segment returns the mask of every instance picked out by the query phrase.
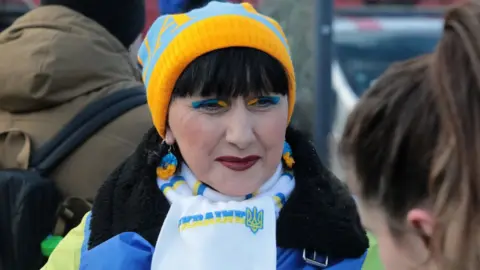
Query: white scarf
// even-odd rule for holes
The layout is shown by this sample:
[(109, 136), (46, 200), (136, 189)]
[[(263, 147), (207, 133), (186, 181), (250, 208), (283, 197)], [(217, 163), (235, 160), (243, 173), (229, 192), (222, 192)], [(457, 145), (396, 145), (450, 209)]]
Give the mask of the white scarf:
[(275, 173), (257, 192), (241, 197), (232, 197), (224, 195), (210, 188), (198, 180), (186, 165), (182, 165), (181, 173), (167, 180), (157, 179), (158, 185), (170, 202), (171, 206), (163, 225), (155, 247), (151, 269), (156, 270), (238, 270), (276, 270), (276, 218), (295, 186), (295, 181), (292, 174), (284, 172), (280, 164)]

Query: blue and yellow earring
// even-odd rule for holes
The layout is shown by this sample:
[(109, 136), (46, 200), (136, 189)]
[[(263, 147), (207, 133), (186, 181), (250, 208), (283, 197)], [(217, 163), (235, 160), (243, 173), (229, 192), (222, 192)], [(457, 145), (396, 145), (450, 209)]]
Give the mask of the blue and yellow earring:
[(295, 162), (292, 156), (292, 150), (289, 144), (285, 141), (284, 143), (284, 147), (282, 155), (282, 157), (288, 169), (292, 169)]
[(167, 180), (168, 179), (174, 175), (177, 169), (178, 163), (178, 161), (175, 155), (171, 152), (172, 148), (172, 146), (170, 146), (168, 150), (168, 152), (161, 160), (160, 164), (157, 168), (157, 176), (161, 179)]

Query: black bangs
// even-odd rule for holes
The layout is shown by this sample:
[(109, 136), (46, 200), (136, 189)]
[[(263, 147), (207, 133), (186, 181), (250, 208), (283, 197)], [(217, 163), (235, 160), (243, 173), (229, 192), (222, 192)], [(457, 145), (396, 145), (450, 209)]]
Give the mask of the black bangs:
[(212, 97), (228, 99), (234, 97), (261, 96), (274, 93), (287, 96), (289, 83), (287, 73), (282, 64), (277, 60), (266, 53), (253, 48), (239, 47), (231, 47), (213, 51), (199, 57), (189, 64), (180, 76), (176, 83), (172, 96), (173, 98), (193, 96)]

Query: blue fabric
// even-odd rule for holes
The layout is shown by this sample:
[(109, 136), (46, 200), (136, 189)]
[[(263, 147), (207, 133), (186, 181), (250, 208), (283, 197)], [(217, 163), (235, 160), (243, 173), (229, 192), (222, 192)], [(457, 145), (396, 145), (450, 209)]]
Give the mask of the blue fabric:
[[(126, 232), (116, 236), (98, 246), (93, 249), (83, 252), (81, 257), (80, 270), (149, 270), (151, 266), (151, 262), (154, 249), (146, 240), (136, 233), (130, 232)], [(277, 248), (277, 270), (320, 270), (313, 266), (307, 265), (303, 259), (301, 250)], [(334, 270), (361, 270), (362, 266), (367, 254), (367, 251), (363, 256), (357, 259), (331, 260), (329, 266), (325, 269)], [(89, 239), (86, 237), (86, 243)]]
[[(187, 12), (184, 10), (185, 4), (190, 0), (158, 0), (158, 5), (160, 13), (160, 15), (166, 15), (180, 13)], [(220, 2), (226, 2), (223, 0), (216, 0)]]
[(114, 237), (94, 248), (83, 253), (81, 259), (80, 266), (80, 270), (149, 270), (154, 249), (145, 239), (138, 234), (131, 232), (125, 232)]
[(160, 13), (160, 15), (165, 15), (172, 14), (181, 13), (185, 4), (186, 0), (158, 0), (158, 5)]
[[(368, 251), (366, 251), (360, 258), (354, 259), (346, 259), (342, 261), (339, 263), (327, 268), (327, 269), (332, 270), (362, 270), (363, 264), (365, 260), (368, 253)], [(307, 268), (303, 270), (307, 270), (309, 268)]]

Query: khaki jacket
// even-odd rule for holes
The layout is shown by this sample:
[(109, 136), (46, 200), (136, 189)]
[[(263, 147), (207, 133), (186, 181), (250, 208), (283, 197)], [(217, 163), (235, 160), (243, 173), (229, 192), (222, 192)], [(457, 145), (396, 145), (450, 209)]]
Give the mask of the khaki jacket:
[[(35, 9), (20, 18), (10, 27), (0, 34), (0, 169), (26, 167), (28, 163), (28, 156), (50, 139), (86, 105), (119, 90), (141, 85), (141, 77), (123, 45), (105, 29), (90, 19), (69, 9), (59, 6), (48, 6)], [(62, 163), (50, 177), (55, 181), (64, 197), (76, 196), (92, 199), (103, 182), (114, 169), (133, 152), (143, 135), (152, 125), (147, 105), (131, 110), (106, 126), (79, 148)]]

